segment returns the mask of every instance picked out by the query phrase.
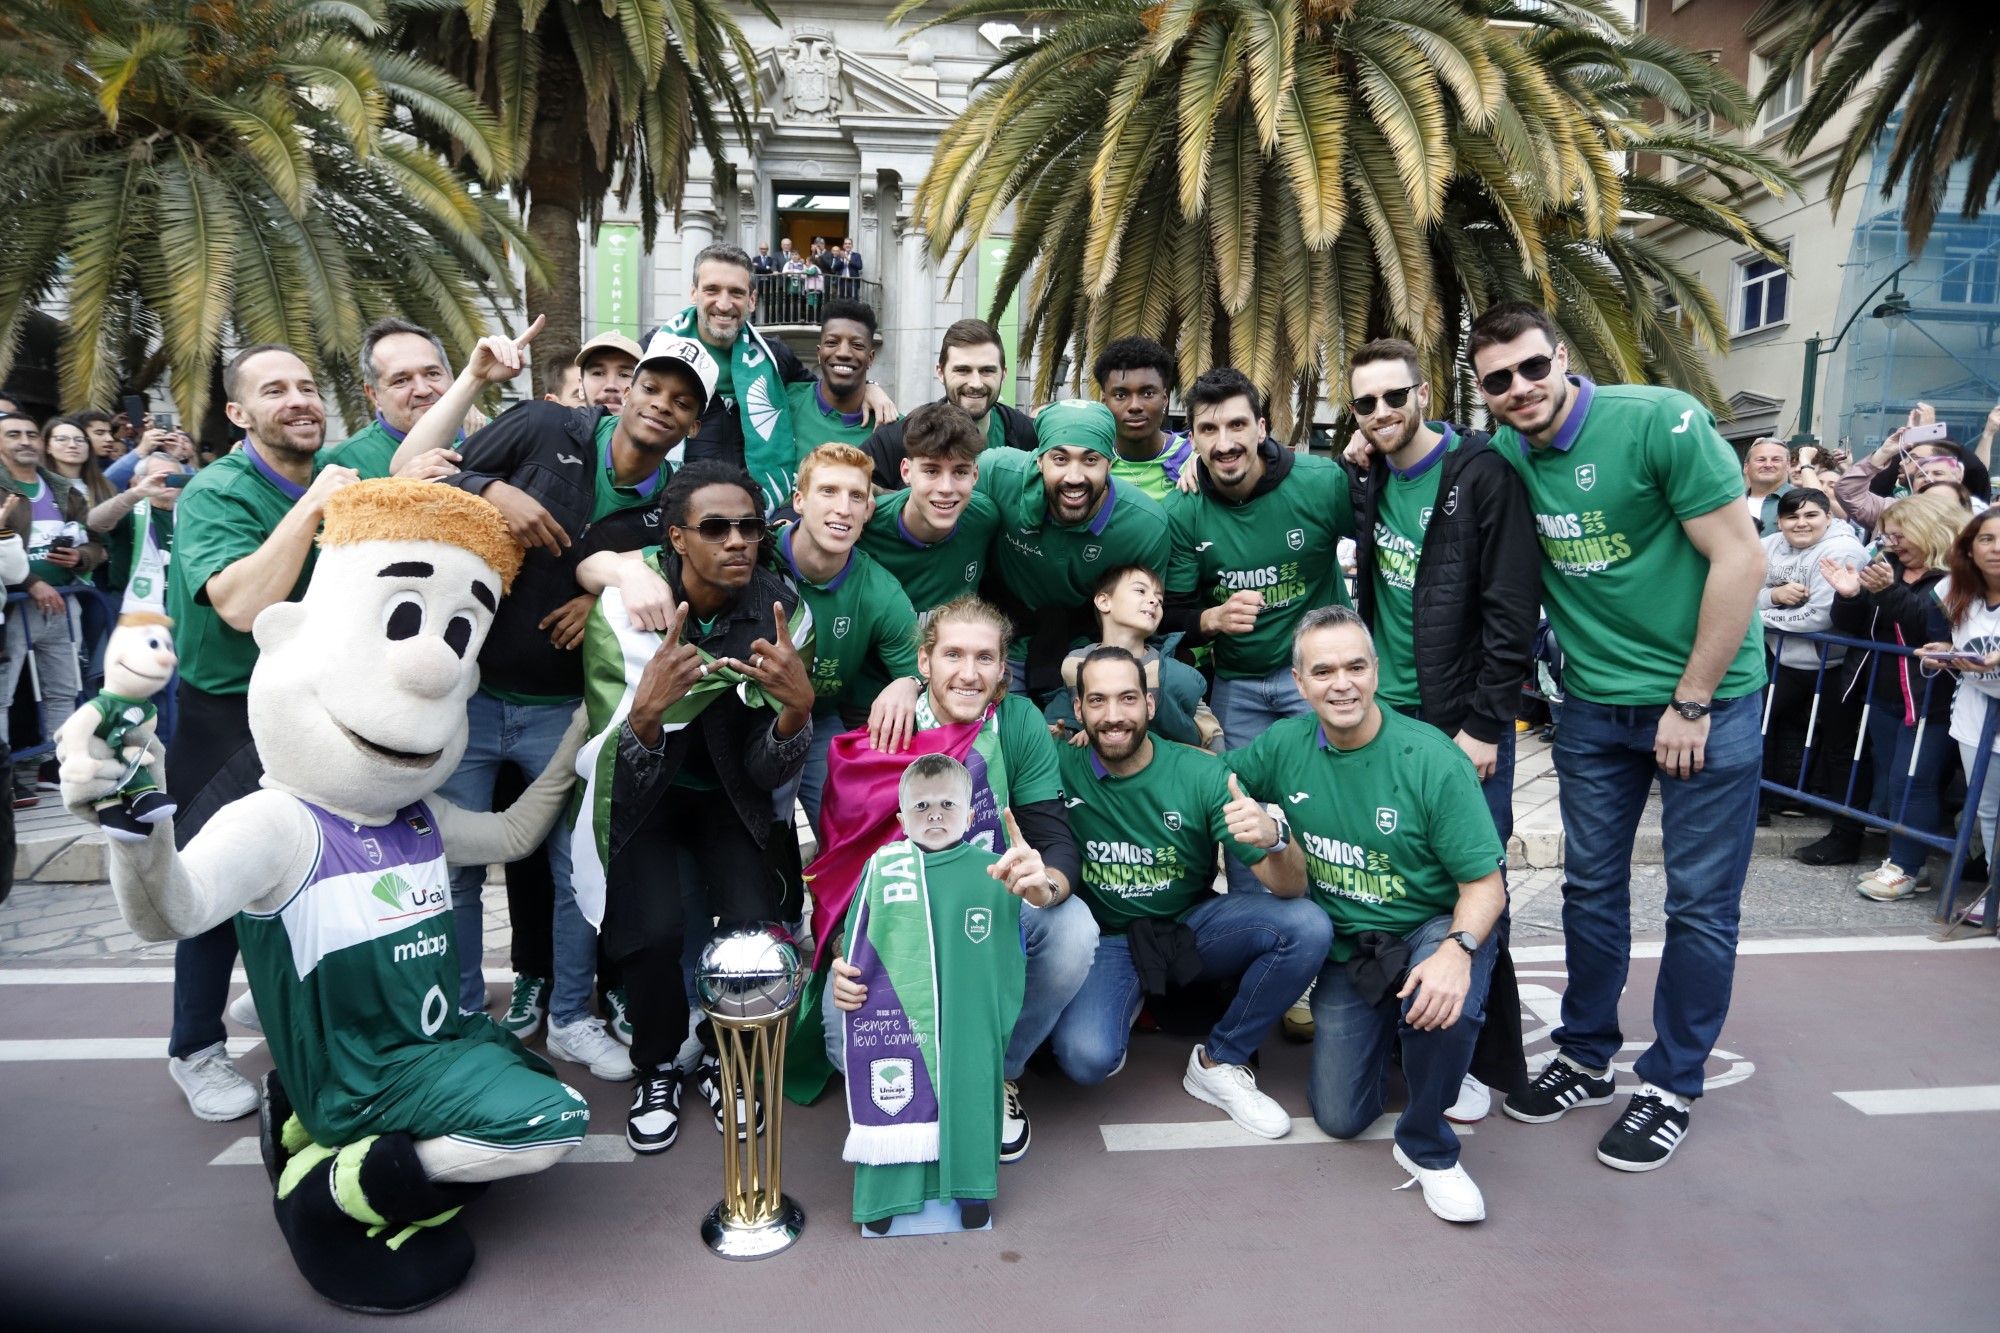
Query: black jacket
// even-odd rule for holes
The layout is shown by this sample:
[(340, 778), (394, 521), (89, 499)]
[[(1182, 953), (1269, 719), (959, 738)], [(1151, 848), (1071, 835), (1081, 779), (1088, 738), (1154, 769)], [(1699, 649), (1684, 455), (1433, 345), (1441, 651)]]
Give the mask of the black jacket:
[[(711, 398), (694, 433), (686, 438), (683, 459), (688, 462), (714, 458), (741, 467), (744, 463), (744, 448), (740, 412), (735, 395), (725, 396), (719, 393)], [(757, 338), (770, 353), (783, 383), (788, 385), (812, 379), (814, 375), (782, 340), (757, 334)], [(780, 410), (788, 410), (782, 398), (777, 405)]]
[[(1438, 500), (1423, 541), (1413, 593), (1413, 625), (1391, 630), (1412, 635), (1423, 719), (1451, 736), (1460, 730), (1490, 745), (1512, 730), (1519, 709), (1521, 685), (1532, 667), (1532, 650), (1541, 596), (1539, 555), (1532, 512), (1524, 486), (1513, 468), (1493, 450), (1485, 433), (1468, 431), (1439, 464)], [(1374, 532), (1380, 499), (1389, 477), (1388, 463), (1379, 456), (1354, 488), (1357, 544), (1356, 606), (1363, 619), (1376, 630)]]
[(594, 433), (607, 408), (578, 409), (545, 402), (524, 402), (464, 441), (460, 471), (445, 482), (477, 495), (496, 481), (505, 481), (539, 501), (570, 536), (573, 544), (559, 557), (541, 549), (529, 550), (508, 594), (503, 598), (480, 656), (482, 685), (513, 693), (571, 698), (581, 696), (584, 683), (580, 652), (555, 648), (539, 622), (582, 592), (575, 578), (576, 563), (596, 550), (629, 551), (663, 541), (658, 489), (651, 504), (617, 512), (592, 525), (596, 470), (601, 464)]
[[(874, 462), (872, 481), (882, 490), (898, 490), (906, 485), (900, 475), (900, 464), (907, 455), (903, 442), (906, 416), (879, 426), (861, 446)], [(1004, 438), (1007, 446), (1033, 453), (1039, 443), (1032, 419), (1022, 412), (1004, 403), (996, 403), (991, 410), (1000, 414), (1004, 425)]]
[[(1896, 560), (1888, 558), (1897, 575), (1894, 582), (1877, 594), (1863, 589), (1853, 599), (1836, 595), (1831, 608), (1831, 631), (1839, 635), (1914, 648), (1928, 642), (1949, 642), (1952, 634), (1934, 590), (1946, 575), (1941, 571), (1927, 571), (1916, 583), (1904, 583)], [(1946, 671), (1926, 680), (1915, 659), (1891, 654), (1851, 651), (1841, 667), (1841, 698), (1858, 701), (1866, 696), (1874, 707), (1892, 710), (1899, 718), (1923, 705), (1928, 685), (1927, 718), (1934, 723), (1948, 722), (1955, 683), (1955, 675)]]

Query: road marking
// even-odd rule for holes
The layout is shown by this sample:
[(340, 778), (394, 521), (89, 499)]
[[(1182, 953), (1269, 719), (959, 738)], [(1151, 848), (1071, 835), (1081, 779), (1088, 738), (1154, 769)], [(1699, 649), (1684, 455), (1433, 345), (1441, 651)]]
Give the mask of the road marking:
[[(1333, 1140), (1322, 1132), (1311, 1118), (1293, 1118), (1291, 1134), (1276, 1140), (1256, 1136), (1227, 1119), (1184, 1122), (1103, 1124), (1099, 1128), (1107, 1152), (1122, 1152), (1250, 1147), (1275, 1147), (1302, 1144), (1324, 1144), (1351, 1141), (1379, 1141), (1392, 1139), (1397, 1116), (1386, 1113), (1353, 1140)], [(1473, 1133), (1469, 1126), (1454, 1126), (1459, 1136)]]
[(1991, 1111), (2000, 1111), (2000, 1084), (1966, 1086), (1834, 1092), (1835, 1096), (1865, 1114), (1872, 1116)]
[[(638, 1157), (630, 1148), (622, 1132), (586, 1135), (582, 1144), (562, 1159), (561, 1163), (602, 1164), (613, 1163), (629, 1163)], [(256, 1136), (246, 1136), (233, 1142), (210, 1161), (210, 1166), (261, 1166), (261, 1157)]]
[[(0, 1063), (148, 1059), (166, 1059), (166, 1046), (162, 1036), (129, 1038), (81, 1038), (0, 1041)], [(232, 1057), (240, 1057), (262, 1044), (262, 1038), (254, 1036), (227, 1038), (227, 1053)]]
[[(2000, 938), (1982, 936), (1960, 941), (1940, 942), (1928, 935), (1895, 935), (1891, 936), (1816, 937), (1739, 940), (1738, 957), (1838, 953), (1986, 950), (2000, 948)], [(1515, 946), (1510, 949), (1512, 959), (1517, 963), (1562, 962), (1565, 958), (1565, 946), (1561, 944)], [(1632, 944), (1629, 956), (1636, 959), (1656, 959), (1663, 955), (1664, 941), (1639, 941)]]
[[(171, 984), (175, 970), (170, 966), (46, 968), (13, 968), (0, 965), (0, 985)], [(489, 967), (482, 969), (486, 982), (511, 982), (514, 974), (508, 967)], [(232, 984), (247, 984), (246, 974), (239, 968), (231, 973)]]

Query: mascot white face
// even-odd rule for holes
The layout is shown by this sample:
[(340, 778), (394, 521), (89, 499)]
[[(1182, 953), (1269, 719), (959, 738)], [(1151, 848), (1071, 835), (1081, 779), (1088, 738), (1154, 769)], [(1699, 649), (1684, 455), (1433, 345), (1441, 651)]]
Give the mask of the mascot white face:
[[(427, 530), (392, 508), (392, 523), (362, 523), (363, 540), (342, 541), (342, 512), (330, 502), (324, 544), (302, 601), (269, 606), (252, 627), (260, 652), (247, 696), (250, 727), (267, 775), (275, 785), (335, 810), (385, 815), (433, 793), (457, 767), (467, 743), (466, 704), (480, 682), (477, 660), (503, 591), (503, 579), (487, 558), (450, 541), (373, 538), (373, 531)], [(425, 502), (454, 497), (447, 509), (469, 502), (497, 522), (499, 516), (484, 502), (433, 483), (363, 482), (336, 494), (335, 500), (368, 487), (423, 487)], [(408, 493), (376, 492), (371, 507), (404, 498)], [(433, 523), (467, 518), (467, 512), (425, 515)], [(361, 518), (368, 519), (371, 501), (363, 500)]]

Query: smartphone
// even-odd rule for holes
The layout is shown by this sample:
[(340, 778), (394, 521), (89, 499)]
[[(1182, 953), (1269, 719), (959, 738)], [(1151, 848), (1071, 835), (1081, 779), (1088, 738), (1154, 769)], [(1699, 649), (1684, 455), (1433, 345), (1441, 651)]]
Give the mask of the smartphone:
[(142, 395), (126, 395), (123, 399), (123, 411), (135, 434), (145, 429), (146, 401)]
[(1925, 660), (1960, 669), (1984, 670), (1985, 666), (1985, 656), (1978, 653), (1954, 651), (1934, 654), (1922, 654)]
[(1941, 421), (1906, 428), (1902, 440), (1903, 445), (1907, 447), (1940, 441), (1946, 439), (1949, 433), (1948, 423)]
[(163, 484), (168, 487), (177, 489), (185, 487), (192, 478), (190, 473), (183, 472), (165, 476)]

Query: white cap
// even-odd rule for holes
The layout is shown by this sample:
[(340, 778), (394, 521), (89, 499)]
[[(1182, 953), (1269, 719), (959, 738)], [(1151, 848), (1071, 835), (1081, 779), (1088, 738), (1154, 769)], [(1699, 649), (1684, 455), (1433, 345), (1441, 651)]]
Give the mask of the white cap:
[(641, 370), (655, 361), (669, 361), (681, 364), (694, 372), (702, 385), (704, 405), (713, 396), (720, 371), (712, 356), (698, 340), (664, 330), (654, 333), (636, 367)]

